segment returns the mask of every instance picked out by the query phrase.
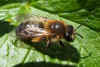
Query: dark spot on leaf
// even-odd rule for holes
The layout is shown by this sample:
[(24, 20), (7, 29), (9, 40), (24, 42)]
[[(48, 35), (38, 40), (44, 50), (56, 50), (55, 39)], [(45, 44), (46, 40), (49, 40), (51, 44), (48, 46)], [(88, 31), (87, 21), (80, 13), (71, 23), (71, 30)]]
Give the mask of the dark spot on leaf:
[[(35, 43), (33, 44), (31, 42), (26, 42), (31, 45), (30, 46), (35, 47), (37, 51), (37, 50), (41, 52), (44, 54), (48, 55), (49, 56), (53, 58), (57, 58), (61, 60), (68, 60), (68, 61), (72, 61), (72, 62), (78, 63), (80, 61), (80, 53), (77, 50), (76, 48), (70, 45), (69, 43), (66, 44), (65, 45), (64, 47), (61, 47), (61, 45), (56, 43), (54, 44), (53, 42), (49, 48), (46, 49), (46, 43), (45, 42), (41, 42), (41, 43)], [(38, 44), (38, 45), (37, 44)], [(45, 50), (46, 49), (46, 50)]]
[(3, 21), (5, 20), (0, 20), (0, 36), (4, 35), (4, 34), (8, 33), (14, 29), (14, 26), (10, 25), (9, 22)]

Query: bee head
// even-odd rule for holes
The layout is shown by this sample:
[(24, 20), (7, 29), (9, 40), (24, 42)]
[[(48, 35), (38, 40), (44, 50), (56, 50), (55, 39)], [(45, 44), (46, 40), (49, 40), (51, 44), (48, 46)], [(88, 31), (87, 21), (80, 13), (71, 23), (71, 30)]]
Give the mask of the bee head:
[(72, 25), (70, 25), (66, 26), (66, 27), (64, 35), (64, 38), (68, 41), (72, 42), (74, 39), (74, 29)]

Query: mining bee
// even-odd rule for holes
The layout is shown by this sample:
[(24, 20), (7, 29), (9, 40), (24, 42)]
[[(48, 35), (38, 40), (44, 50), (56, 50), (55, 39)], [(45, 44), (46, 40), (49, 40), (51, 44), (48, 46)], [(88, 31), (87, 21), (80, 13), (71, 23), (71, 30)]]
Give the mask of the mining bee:
[(75, 30), (72, 25), (65, 24), (64, 21), (55, 20), (47, 19), (48, 18), (33, 16), (35, 17), (32, 17), (28, 19), (23, 21), (16, 29), (16, 34), (21, 40), (28, 41), (28, 40), (34, 43), (38, 43), (42, 41), (46, 41), (46, 45), (47, 43), (46, 47), (50, 47), (48, 46), (52, 44), (51, 43), (55, 42), (59, 42), (60, 44), (60, 45), (64, 46), (63, 42), (61, 40), (62, 38), (66, 40), (67, 41), (71, 42), (74, 41), (75, 37)]

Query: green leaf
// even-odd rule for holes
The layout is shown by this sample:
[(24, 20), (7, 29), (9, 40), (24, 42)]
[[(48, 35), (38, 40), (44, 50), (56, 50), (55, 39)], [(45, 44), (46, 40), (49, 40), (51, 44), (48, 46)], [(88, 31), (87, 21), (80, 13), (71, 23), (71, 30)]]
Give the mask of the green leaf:
[[(99, 59), (100, 53), (99, 55), (100, 49), (100, 45), (99, 47), (100, 41), (100, 33), (96, 31), (98, 31), (100, 30), (99, 18), (99, 7), (97, 8), (87, 9), (91, 7), (92, 7), (92, 1), (88, 0), (81, 1), (79, 0), (54, 0), (49, 1), (43, 0), (36, 0), (38, 1), (32, 0), (31, 2), (25, 3), (14, 3), (2, 6), (0, 10), (0, 50), (0, 67), (14, 67), (12, 66), (19, 67), (23, 67), (32, 66), (36, 67), (37, 66), (42, 67), (46, 66), (47, 67), (69, 67), (76, 67), (74, 66), (81, 67), (98, 67), (100, 66), (99, 61), (100, 63), (100, 57)], [(58, 44), (52, 45), (50, 49), (49, 47), (46, 51), (45, 48), (45, 44), (44, 42), (39, 44), (29, 43), (24, 42), (20, 40), (16, 37), (15, 28), (17, 26), (21, 23), (21, 20), (23, 20), (23, 15), (24, 17), (27, 13), (31, 13), (34, 15), (36, 15), (46, 17), (50, 19), (61, 20), (63, 20), (66, 24), (70, 24), (74, 26), (74, 28), (76, 28), (81, 24), (82, 26), (78, 29), (75, 31), (83, 36), (83, 39), (76, 35), (75, 41), (71, 43), (66, 43), (68, 42), (64, 41), (65, 47), (62, 47)], [(15, 20), (17, 15), (21, 15), (19, 21)], [(81, 7), (82, 3), (84, 6), (84, 8)], [(19, 6), (15, 7), (17, 6), (13, 6), (17, 4)], [(91, 13), (89, 12), (90, 10), (91, 12)], [(81, 23), (80, 24), (76, 24), (79, 23)], [(94, 0), (93, 2), (95, 2)], [(67, 4), (64, 4), (65, 3)], [(84, 4), (85, 3), (87, 4)], [(41, 5), (43, 6), (40, 6)], [(32, 7), (33, 6), (35, 7)], [(86, 21), (88, 22), (85, 22)]]
[(17, 3), (21, 2), (25, 2), (27, 0), (8, 0), (10, 1), (6, 0), (2, 0), (4, 1), (0, 0), (0, 6), (2, 6), (8, 4)]
[(44, 0), (45, 1), (41, 0), (36, 1), (30, 3), (32, 4), (32, 5), (37, 8), (43, 10), (47, 11), (51, 13), (53, 13), (65, 18), (66, 19), (68, 19), (76, 23), (78, 23), (89, 27), (90, 28), (91, 28), (96, 31), (100, 31), (100, 27), (99, 24), (100, 26), (99, 20), (100, 22), (100, 1), (98, 0), (52, 0), (48, 1)]

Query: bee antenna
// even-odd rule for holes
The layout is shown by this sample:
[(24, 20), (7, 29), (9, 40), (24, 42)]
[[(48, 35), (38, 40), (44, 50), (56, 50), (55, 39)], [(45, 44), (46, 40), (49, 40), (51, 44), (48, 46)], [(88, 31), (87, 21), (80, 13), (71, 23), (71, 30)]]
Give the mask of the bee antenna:
[[(84, 37), (80, 34), (78, 33), (74, 33), (77, 35), (81, 38), (82, 38)], [(82, 25), (81, 24), (74, 30), (77, 31)]]
[(74, 30), (77, 31), (82, 25), (81, 24)]
[(79, 33), (75, 33), (76, 35), (83, 39), (83, 36), (80, 34)]

